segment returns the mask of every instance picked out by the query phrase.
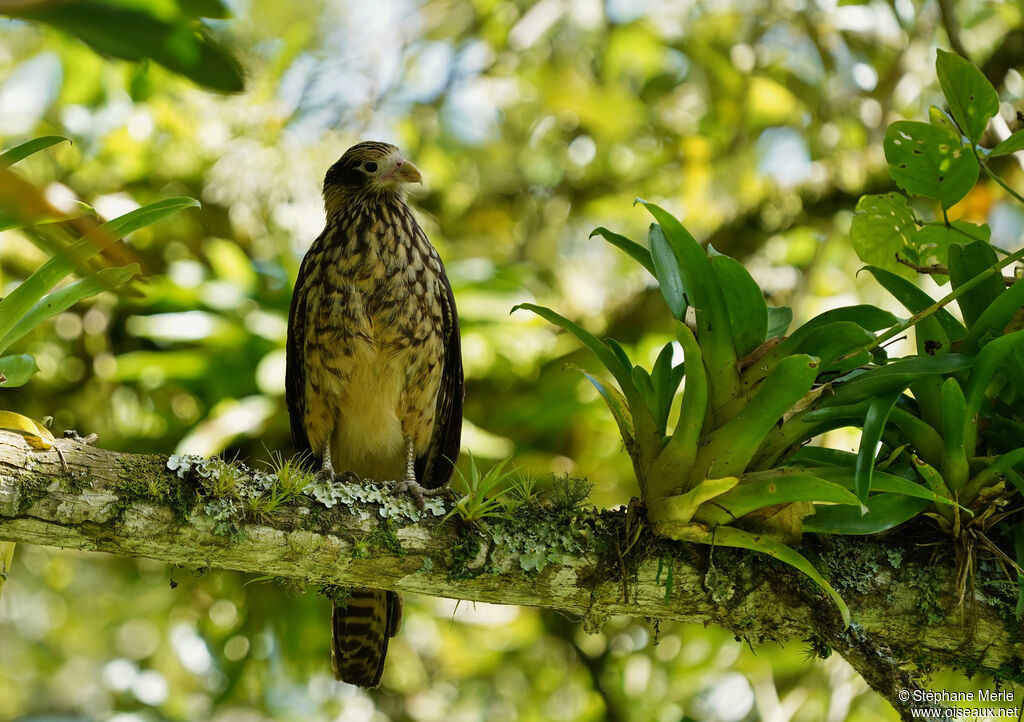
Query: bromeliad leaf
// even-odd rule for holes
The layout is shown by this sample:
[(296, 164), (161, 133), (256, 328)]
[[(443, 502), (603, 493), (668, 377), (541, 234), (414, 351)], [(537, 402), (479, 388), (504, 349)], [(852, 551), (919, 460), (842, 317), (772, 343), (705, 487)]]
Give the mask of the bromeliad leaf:
[(571, 333), (589, 349), (594, 353), (602, 364), (614, 377), (627, 401), (632, 417), (637, 445), (643, 454), (648, 454), (653, 457), (661, 447), (661, 435), (657, 431), (654, 420), (632, 378), (632, 366), (621, 347), (616, 343), (610, 344), (603, 342), (582, 327), (548, 308), (530, 303), (522, 303), (513, 307), (512, 311), (523, 309), (531, 311), (553, 324)]
[(766, 340), (768, 327), (768, 311), (763, 292), (745, 268), (733, 258), (716, 253), (709, 249), (711, 266), (717, 277), (719, 287), (729, 291), (724, 296), (737, 356), (742, 357), (756, 349)]
[(943, 376), (968, 368), (974, 364), (975, 358), (966, 355), (951, 353), (932, 357), (910, 357), (894, 361), (884, 366), (866, 371), (847, 374), (842, 381), (834, 383), (834, 394), (826, 398), (822, 405), (826, 406), (850, 404), (881, 395), (904, 390), (914, 381), (931, 376)]
[(200, 207), (200, 203), (195, 199), (187, 197), (173, 197), (158, 201), (136, 209), (109, 221), (100, 227), (101, 233), (109, 234), (118, 239), (173, 215), (187, 208), (194, 207)]
[(863, 512), (858, 508), (836, 505), (826, 505), (816, 506), (814, 515), (806, 518), (803, 524), (804, 531), (810, 533), (864, 535), (877, 533), (891, 529), (913, 518), (929, 506), (930, 501), (901, 494), (889, 493), (878, 493), (870, 496), (866, 502), (867, 512)]
[(591, 383), (605, 402), (615, 421), (624, 445), (631, 460), (639, 483), (643, 486), (644, 481), (642, 453), (637, 443), (635, 428), (628, 404), (624, 396), (615, 388), (599, 377), (577, 368)]
[[(865, 269), (911, 313), (918, 313), (925, 310), (934, 303), (933, 299), (924, 291), (906, 279), (876, 266), (866, 266)], [(963, 339), (967, 332), (963, 325), (945, 308), (941, 308), (928, 318), (935, 318), (948, 340), (958, 340)]]
[(978, 178), (980, 169), (976, 158), (969, 148), (964, 147), (960, 138), (942, 128), (915, 121), (897, 121), (887, 128), (884, 144), (884, 151), (891, 175), (896, 183), (908, 193), (937, 199), (946, 210), (962, 199), (974, 186)]
[(998, 261), (996, 253), (988, 243), (979, 241), (966, 244), (957, 244), (949, 248), (949, 258), (950, 278), (954, 291), (979, 276), (985, 276), (984, 280), (972, 287), (956, 299), (968, 329), (972, 328), (984, 311), (1003, 294), (1005, 286), (1002, 276), (994, 267)]
[(656, 204), (637, 198), (636, 203), (643, 204), (659, 224), (674, 254), (686, 293), (688, 303), (694, 307), (697, 326), (696, 336), (701, 348), (713, 398), (719, 406), (736, 396), (739, 384), (736, 353), (723, 292), (711, 267), (708, 255), (679, 220)]
[(657, 224), (651, 224), (649, 232), (649, 240), (653, 262), (661, 293), (670, 311), (675, 319), (684, 321), (688, 302), (686, 290), (680, 265), (661, 227)]
[(1019, 315), (1024, 307), (1024, 280), (1018, 279), (1009, 287), (1004, 290), (982, 313), (976, 320), (961, 346), (961, 351), (968, 354), (975, 353), (980, 347), (987, 336), (994, 337), (1005, 332), (1011, 321)]
[(794, 470), (781, 474), (774, 473), (763, 478), (756, 474), (750, 475), (729, 491), (716, 499), (714, 504), (703, 506), (696, 514), (694, 518), (706, 524), (728, 524), (756, 510), (780, 504), (803, 501), (851, 505), (861, 507), (858, 498), (847, 489), (824, 478), (807, 473), (803, 470)]
[(620, 234), (613, 232), (606, 228), (602, 227), (598, 227), (591, 232), (590, 237), (597, 235), (601, 236), (612, 245), (622, 250), (639, 263), (646, 269), (657, 279), (657, 275), (650, 251), (634, 241)]
[(862, 502), (866, 501), (871, 488), (872, 478), (874, 471), (876, 449), (881, 439), (888, 417), (892, 410), (903, 389), (874, 397), (869, 403), (862, 430), (862, 435), (855, 468), (854, 489), (857, 496)]

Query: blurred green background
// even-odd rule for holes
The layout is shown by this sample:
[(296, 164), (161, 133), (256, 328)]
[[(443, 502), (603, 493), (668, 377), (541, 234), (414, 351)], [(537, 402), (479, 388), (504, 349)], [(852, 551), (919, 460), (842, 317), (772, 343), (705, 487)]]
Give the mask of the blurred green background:
[[(954, 4), (917, 0), (872, 1), (541, 0), (533, 3), (486, 0), (233, 0), (230, 18), (203, 23), (244, 66), (245, 91), (228, 95), (212, 93), (154, 63), (111, 60), (50, 26), (0, 17), (0, 149), (44, 133), (73, 138), (16, 166), (60, 208), (79, 198), (109, 218), (166, 196), (192, 195), (204, 205), (132, 235), (129, 249), (143, 264), (145, 279), (75, 307), (13, 349), (34, 354), (41, 370), (25, 387), (0, 391), (0, 408), (100, 436), (100, 447), (130, 451), (237, 455), (256, 467), (290, 445), (284, 395), (284, 342), (290, 290), (302, 255), (323, 226), (320, 187), (325, 170), (349, 145), (364, 138), (396, 142), (426, 178), (411, 200), (444, 260), (459, 304), (467, 385), (464, 448), (486, 465), (505, 456), (542, 481), (566, 472), (588, 478), (599, 506), (624, 504), (637, 490), (616, 429), (593, 389), (567, 362), (593, 367), (576, 342), (513, 304), (533, 300), (625, 343), (634, 357), (651, 358), (671, 335), (648, 274), (589, 232), (599, 224), (642, 240), (647, 214), (631, 206), (637, 195), (657, 202), (683, 219), (695, 236), (742, 260), (776, 304), (792, 304), (799, 320), (861, 299), (899, 311), (863, 277), (847, 236), (858, 195), (891, 189), (880, 144), (889, 121), (922, 117), (941, 96), (934, 78), (935, 47), (961, 47), (999, 89), (1004, 121), (1014, 128), (1024, 82), (1016, 64), (1024, 47), (1024, 11), (1018, 2), (971, 0)], [(752, 648), (719, 629), (612, 619), (598, 635), (586, 635), (578, 621), (538, 610), (412, 598), (380, 690), (370, 694), (333, 682), (328, 661), (328, 602), (318, 595), (227, 572), (169, 568), (158, 563), (20, 545), (0, 606), (0, 719), (151, 720), (683, 720), (872, 720), (897, 718), (841, 659), (814, 660), (803, 644)], [(1024, 220), (997, 188), (982, 183), (951, 215), (989, 221), (996, 246), (1018, 248)], [(0, 293), (5, 295), (46, 258), (15, 231), (0, 232)], [(945, 674), (934, 678), (936, 688), (977, 690), (993, 683)]]

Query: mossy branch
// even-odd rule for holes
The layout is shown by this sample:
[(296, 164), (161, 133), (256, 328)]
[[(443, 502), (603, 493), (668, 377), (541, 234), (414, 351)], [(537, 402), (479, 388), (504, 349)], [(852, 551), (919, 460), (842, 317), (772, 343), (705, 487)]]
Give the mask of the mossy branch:
[[(966, 624), (963, 609), (955, 604), (952, 567), (921, 556), (913, 544), (832, 537), (823, 545), (806, 536), (807, 548), (852, 609), (853, 626), (844, 632), (833, 603), (800, 574), (765, 557), (736, 550), (670, 542), (651, 536), (637, 509), (600, 511), (551, 502), (518, 509), (514, 519), (489, 519), (487, 526), (462, 524), (455, 516), (442, 524), (445, 508), (421, 511), (372, 485), (350, 486), (328, 498), (331, 508), (306, 493), (277, 496), (271, 507), (240, 503), (228, 493), (232, 484), (255, 484), (242, 469), (216, 481), (182, 469), (199, 460), (106, 451), (65, 439), (56, 441), (60, 450), (35, 451), (20, 434), (0, 431), (0, 540), (146, 557), (185, 567), (233, 569), (324, 585), (367, 585), (440, 597), (545, 607), (580, 616), (593, 631), (611, 614), (720, 625), (751, 642), (807, 639), (816, 650), (838, 649), (893, 704), (898, 685), (916, 684), (906, 669), (956, 668), (1019, 681), (1024, 664), (1024, 650), (1012, 618), (1012, 600), (984, 593), (1007, 585), (978, 583)], [(850, 633), (856, 634), (858, 654), (851, 654)]]

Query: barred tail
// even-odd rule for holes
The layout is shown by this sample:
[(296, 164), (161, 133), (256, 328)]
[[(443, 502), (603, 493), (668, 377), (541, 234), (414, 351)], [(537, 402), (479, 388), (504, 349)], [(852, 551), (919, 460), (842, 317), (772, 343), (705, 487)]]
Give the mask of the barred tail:
[(395, 636), (400, 625), (402, 612), (400, 595), (392, 591), (352, 588), (344, 606), (335, 605), (332, 614), (332, 639), (331, 652), (332, 666), (335, 678), (341, 681), (369, 688), (377, 688), (380, 683), (390, 637)]

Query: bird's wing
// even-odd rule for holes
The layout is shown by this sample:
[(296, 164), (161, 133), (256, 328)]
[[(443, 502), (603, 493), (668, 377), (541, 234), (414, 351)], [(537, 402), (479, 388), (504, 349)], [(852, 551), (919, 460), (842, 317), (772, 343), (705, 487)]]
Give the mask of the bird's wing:
[(293, 443), (297, 454), (311, 462), (314, 455), (304, 426), (305, 408), (305, 387), (306, 379), (304, 346), (307, 322), (306, 315), (307, 296), (305, 287), (307, 280), (307, 265), (310, 257), (308, 253), (300, 266), (290, 305), (287, 331), (286, 352), (286, 400), (289, 414)]
[(447, 485), (452, 478), (460, 452), (464, 387), (459, 321), (452, 288), (442, 266), (441, 274), (445, 295), (443, 299), (444, 311), (443, 331), (445, 335), (442, 374), (436, 405), (435, 424), (432, 439), (427, 453), (416, 459), (415, 467), (416, 477), (424, 487), (435, 488)]

